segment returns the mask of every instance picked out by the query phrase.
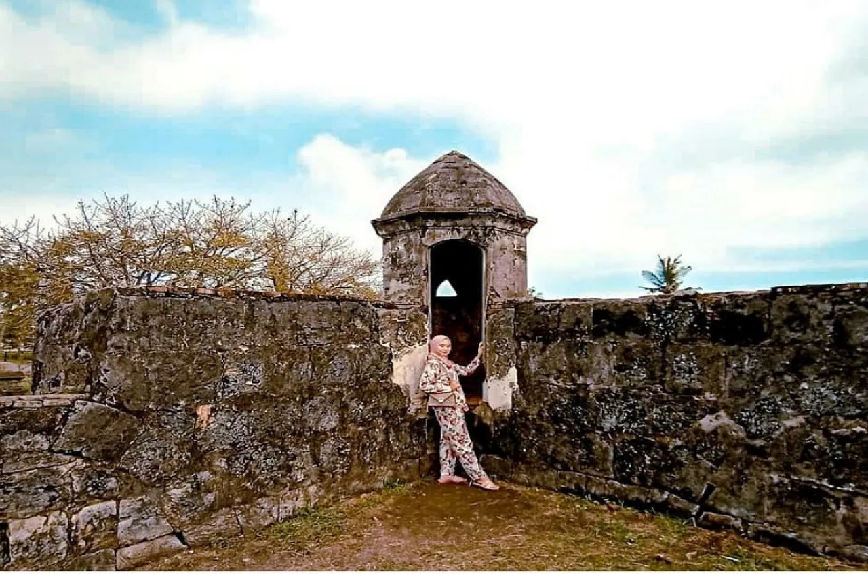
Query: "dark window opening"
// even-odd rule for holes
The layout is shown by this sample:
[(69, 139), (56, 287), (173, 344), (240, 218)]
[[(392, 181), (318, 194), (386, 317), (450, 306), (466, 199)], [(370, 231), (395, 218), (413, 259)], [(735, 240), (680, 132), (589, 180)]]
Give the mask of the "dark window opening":
[(0, 522), (0, 567), (8, 565), (11, 561), (9, 526), (8, 522)]
[[(431, 248), (430, 309), (431, 335), (447, 335), (452, 341), (451, 361), (466, 366), (475, 356), (483, 335), (483, 252), (481, 248), (466, 240), (451, 240), (436, 244)], [(468, 377), (460, 377), (459, 381), (471, 405), (479, 404), (482, 397), (482, 384), (485, 378), (484, 364)]]

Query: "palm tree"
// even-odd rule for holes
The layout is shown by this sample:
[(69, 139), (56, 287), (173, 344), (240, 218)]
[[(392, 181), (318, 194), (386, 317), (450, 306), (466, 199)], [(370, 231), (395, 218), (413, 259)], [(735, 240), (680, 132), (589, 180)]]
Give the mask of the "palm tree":
[(642, 275), (645, 280), (651, 283), (651, 287), (642, 286), (642, 288), (652, 293), (670, 294), (680, 290), (685, 277), (693, 269), (689, 266), (681, 265), (681, 255), (673, 258), (668, 256), (664, 258), (658, 255), (657, 268), (655, 272), (643, 270)]

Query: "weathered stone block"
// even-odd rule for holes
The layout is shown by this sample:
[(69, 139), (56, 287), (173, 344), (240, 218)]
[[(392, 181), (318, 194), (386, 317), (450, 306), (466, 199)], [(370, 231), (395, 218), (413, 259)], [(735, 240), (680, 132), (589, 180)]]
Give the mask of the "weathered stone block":
[(780, 527), (798, 530), (821, 529), (829, 533), (839, 535), (840, 521), (841, 494), (821, 485), (794, 479), (778, 479), (769, 481), (768, 495), (776, 501), (775, 507), (769, 509), (769, 520)]
[(622, 483), (649, 486), (653, 484), (659, 461), (658, 453), (661, 449), (652, 439), (641, 437), (633, 437), (616, 441), (613, 450), (613, 474), (615, 479)]
[(27, 430), (22, 429), (14, 433), (3, 435), (0, 439), (0, 453), (6, 455), (14, 453), (33, 451), (47, 450), (49, 446), (49, 441), (45, 436), (38, 434), (34, 434)]
[(62, 512), (52, 512), (46, 515), (36, 516), (24, 519), (14, 519), (9, 521), (9, 544), (11, 561), (9, 565), (15, 569), (36, 568), (44, 568), (62, 561), (67, 556), (68, 548), (67, 515)]
[(849, 545), (840, 549), (837, 553), (843, 558), (857, 562), (868, 563), (868, 545)]
[(117, 531), (118, 542), (122, 547), (137, 543), (156, 539), (173, 531), (172, 527), (163, 515), (156, 501), (147, 496), (134, 499), (121, 500), (119, 506), (119, 521)]
[(707, 393), (715, 397), (722, 395), (725, 390), (725, 361), (724, 352), (719, 346), (694, 344), (682, 344), (674, 343), (667, 346), (666, 357), (666, 371), (665, 386), (668, 391), (679, 394), (690, 395), (701, 395)]
[(868, 368), (836, 368), (826, 364), (816, 366), (816, 375), (790, 380), (788, 385), (780, 385), (788, 391), (794, 402), (797, 412), (816, 417), (843, 417), (849, 419), (868, 420)]
[(593, 386), (603, 386), (614, 385), (620, 387), (642, 388), (660, 385), (663, 379), (663, 355), (660, 349), (650, 341), (637, 339), (624, 339), (601, 344), (597, 343), (591, 346), (591, 352), (592, 362), (589, 379), (593, 381)]
[(216, 538), (229, 538), (240, 535), (242, 531), (235, 510), (230, 508), (224, 508), (210, 515), (199, 523), (185, 527), (183, 531), (184, 538), (188, 544), (195, 547), (203, 545)]
[(763, 522), (770, 519), (768, 501), (772, 499), (771, 484), (776, 478), (767, 476), (760, 471), (745, 472), (744, 465), (731, 465), (719, 469), (709, 477), (709, 483), (715, 487), (707, 499), (705, 507), (712, 511), (721, 514), (729, 515), (746, 521), (757, 522)]
[(768, 440), (774, 437), (784, 429), (784, 425), (799, 416), (800, 410), (789, 396), (768, 394), (754, 401), (734, 414), (733, 420), (745, 430), (747, 438)]
[(549, 344), (534, 342), (522, 343), (519, 353), (519, 368), (523, 371), (524, 379), (532, 382), (536, 380), (555, 381), (559, 384), (566, 385), (583, 381), (588, 376), (588, 344), (577, 341), (568, 340)]
[[(146, 367), (146, 386), (150, 389), (148, 409), (176, 409), (188, 405), (213, 404), (236, 383), (236, 373), (240, 374), (240, 370), (230, 370), (227, 376), (227, 365), (224, 364), (225, 354), (216, 353), (211, 350), (204, 352), (200, 349), (194, 349), (190, 352), (182, 353), (176, 349), (168, 356), (161, 352), (142, 356), (140, 365), (136, 365), (137, 372), (142, 366)], [(243, 377), (237, 377), (243, 386)], [(177, 381), (186, 381), (182, 386)], [(186, 338), (190, 338), (191, 334), (187, 333)]]
[(291, 346), (282, 349), (280, 353), (265, 357), (264, 362), (263, 384), (262, 388), (263, 392), (279, 396), (291, 396), (315, 383), (313, 360), (310, 347)]
[(156, 485), (166, 483), (177, 477), (189, 474), (195, 440), (195, 429), (196, 419), (193, 413), (185, 410), (158, 412), (148, 415), (144, 427), (119, 460), (119, 465), (147, 485)]
[(385, 309), (381, 308), (377, 310), (380, 335), (380, 342), (388, 346), (393, 354), (398, 354), (407, 349), (419, 345), (427, 344), (427, 326), (428, 322), (427, 315), (416, 309)]
[(614, 481), (588, 475), (586, 482), (586, 491), (594, 496), (602, 499), (615, 501), (642, 508), (653, 507), (662, 507), (667, 498), (667, 494), (657, 489), (624, 484)]
[[(229, 475), (243, 480), (252, 488), (267, 489), (295, 474), (303, 462), (299, 460), (298, 450), (300, 445), (310, 442), (310, 437), (302, 438), (297, 419), (280, 421), (287, 414), (271, 408), (254, 410), (220, 410), (213, 414), (213, 422), (200, 435), (198, 448), (215, 453), (225, 453), (223, 466)], [(283, 428), (296, 427), (291, 433), (282, 433)]]
[(533, 454), (528, 460), (538, 459), (548, 467), (560, 471), (584, 472), (607, 476), (612, 476), (612, 445), (604, 439), (591, 433), (585, 435), (560, 433), (555, 429), (554, 436), (533, 446), (529, 444), (527, 448), (533, 450)]
[[(109, 348), (100, 365), (99, 375), (93, 386), (93, 397), (95, 401), (104, 402), (110, 401), (128, 411), (141, 412), (149, 408), (151, 396), (151, 386), (146, 366), (151, 360), (149, 351), (137, 349), (136, 338), (131, 332), (112, 336), (111, 342), (115, 348)], [(118, 342), (117, 339), (122, 339), (123, 343)]]
[(119, 549), (117, 552), (117, 569), (122, 570), (131, 569), (162, 557), (171, 555), (187, 549), (187, 546), (182, 543), (173, 533), (162, 537)]
[(260, 391), (263, 387), (264, 377), (265, 361), (248, 353), (238, 354), (227, 354), (222, 357), (222, 364), (223, 372), (216, 384), (216, 390), (217, 400)]
[(558, 471), (558, 491), (574, 494), (579, 494), (585, 492), (587, 489), (587, 475), (581, 473), (565, 471)]
[(183, 525), (197, 522), (214, 510), (217, 506), (220, 481), (208, 471), (200, 471), (183, 482), (172, 488), (168, 488), (163, 499), (163, 507), (167, 514), (168, 520), (173, 524)]
[(89, 466), (75, 469), (70, 472), (72, 483), (72, 493), (75, 498), (81, 500), (121, 498), (131, 488), (124, 488), (123, 480), (119, 479), (115, 472), (104, 468)]
[(640, 397), (639, 394), (626, 390), (606, 388), (597, 390), (588, 396), (591, 415), (590, 420), (595, 421), (600, 431), (607, 433), (618, 433), (622, 432), (640, 434), (644, 431), (647, 417), (647, 403), (644, 396)]
[(486, 341), (487, 350), (484, 358), (488, 376), (496, 378), (505, 378), (510, 370), (516, 365), (516, 355), (515, 310), (510, 307), (490, 311), (487, 318)]
[(124, 412), (104, 405), (82, 401), (77, 403), (59, 437), (53, 446), (55, 450), (81, 453), (85, 457), (97, 460), (114, 461), (120, 458), (140, 430), (140, 421), (135, 417)]
[(97, 364), (104, 348), (115, 301), (115, 291), (110, 288), (89, 293), (76, 299), (70, 304), (47, 311), (39, 318), (38, 327), (40, 334), (35, 344), (34, 385), (40, 392), (85, 392), (92, 383)]
[(66, 409), (57, 407), (34, 409), (16, 409), (0, 410), (0, 437), (6, 437), (15, 434), (20, 431), (26, 431), (32, 434), (46, 437), (50, 442), (60, 430), (62, 417)]
[(237, 508), (236, 513), (243, 532), (247, 532), (265, 527), (280, 521), (280, 511), (282, 500), (278, 495), (277, 497), (266, 497), (260, 498), (250, 504)]
[(278, 520), (282, 522), (290, 518), (295, 515), (299, 508), (303, 506), (305, 501), (304, 492), (300, 489), (285, 489), (279, 496), (280, 499), (278, 507)]
[(821, 345), (825, 345), (831, 342), (833, 333), (834, 309), (831, 299), (831, 295), (827, 293), (815, 294), (786, 294), (773, 296), (771, 304), (770, 315), (772, 330), (772, 340), (778, 344), (788, 344), (800, 342), (810, 342)]
[(643, 337), (648, 335), (650, 331), (647, 323), (648, 317), (648, 306), (644, 303), (637, 301), (604, 300), (593, 302), (592, 315), (592, 334), (594, 338), (629, 337)]
[(43, 434), (36, 434), (22, 428), (16, 432), (0, 437), (0, 458), (2, 462), (0, 466), (0, 474), (6, 474), (40, 468), (58, 466), (74, 462), (74, 458), (66, 455), (49, 452), (49, 437)]
[(868, 346), (868, 296), (864, 296), (856, 300), (848, 300), (840, 302), (835, 305), (835, 315), (832, 327), (832, 340), (834, 345), (846, 351), (854, 352), (865, 351)]
[(559, 471), (543, 467), (542, 468), (520, 464), (514, 464), (510, 476), (511, 480), (523, 485), (540, 487), (552, 490), (557, 490), (560, 483)]
[[(849, 485), (859, 490), (868, 491), (868, 466), (864, 465), (868, 457), (868, 421), (862, 420), (845, 421), (837, 417), (831, 418), (812, 424), (811, 419), (806, 419), (801, 443), (796, 442), (800, 437), (795, 435), (788, 442), (794, 461), (802, 470), (801, 475), (816, 478), (823, 478), (831, 485), (845, 487)], [(807, 430), (819, 428), (823, 430)]]
[(77, 554), (85, 554), (104, 549), (113, 549), (117, 546), (118, 506), (115, 501), (107, 501), (89, 506), (82, 509), (72, 517), (71, 522), (72, 529), (70, 539), (73, 547), (73, 551)]
[(841, 506), (840, 504), (841, 523), (846, 534), (839, 539), (846, 544), (852, 542), (864, 542), (868, 543), (868, 496), (861, 495), (849, 492), (840, 493)]
[(781, 358), (781, 349), (768, 344), (764, 344), (754, 347), (724, 347), (725, 366), (723, 388), (719, 398), (735, 406), (742, 405), (746, 402), (760, 397), (763, 391), (774, 385), (775, 378), (778, 373), (782, 372), (784, 359)]
[(699, 505), (684, 499), (674, 494), (670, 493), (666, 500), (666, 505), (669, 512), (674, 515), (685, 518), (695, 517), (700, 509)]
[[(325, 432), (332, 431), (339, 426), (341, 417), (342, 396), (337, 392), (326, 392), (304, 401), (302, 407), (306, 414), (305, 426), (313, 432)], [(362, 395), (355, 403), (357, 404), (367, 398), (371, 404), (366, 406), (373, 406), (378, 401), (376, 395), (366, 396)]]
[(36, 515), (50, 510), (63, 508), (68, 502), (70, 498), (70, 480), (68, 473), (77, 463), (56, 467), (40, 468), (22, 472), (0, 475), (0, 516), (20, 518)]
[(510, 460), (499, 456), (484, 454), (479, 457), (480, 463), (489, 475), (496, 477), (505, 477), (510, 476), (513, 464)]
[(72, 571), (112, 571), (116, 570), (116, 551), (113, 549), (106, 549), (92, 553), (69, 559), (63, 563), (63, 570)]
[(682, 435), (679, 443), (686, 448), (692, 460), (700, 461), (715, 469), (732, 464), (746, 464), (750, 463), (749, 443), (744, 428), (735, 421), (724, 411), (707, 414)]
[(776, 527), (767, 523), (761, 524), (747, 523), (744, 528), (744, 535), (749, 538), (765, 544), (785, 547), (797, 552), (815, 555), (821, 554), (835, 547), (826, 547), (823, 541), (823, 536), (816, 536), (808, 531), (801, 531), (795, 532), (789, 529)]
[(690, 342), (706, 340), (708, 335), (707, 317), (698, 300), (692, 296), (678, 296), (674, 297), (659, 297), (651, 298), (647, 303), (647, 318), (648, 336), (658, 344), (668, 341)]
[(563, 302), (561, 308), (558, 325), (558, 330), (562, 337), (566, 339), (587, 340), (591, 339), (593, 328), (593, 304), (589, 302)]
[(711, 341), (718, 344), (742, 346), (755, 345), (767, 340), (770, 334), (769, 313), (771, 297), (769, 292), (759, 292), (741, 294), (708, 296), (700, 296), (700, 300), (704, 302), (708, 324), (708, 336)]
[(559, 303), (523, 302), (515, 306), (515, 329), (516, 335), (519, 340), (552, 341), (558, 338), (558, 329), (561, 307)]
[(698, 519), (697, 524), (703, 527), (718, 530), (733, 530), (738, 531), (742, 529), (742, 523), (740, 519), (731, 516), (709, 512), (703, 512)]

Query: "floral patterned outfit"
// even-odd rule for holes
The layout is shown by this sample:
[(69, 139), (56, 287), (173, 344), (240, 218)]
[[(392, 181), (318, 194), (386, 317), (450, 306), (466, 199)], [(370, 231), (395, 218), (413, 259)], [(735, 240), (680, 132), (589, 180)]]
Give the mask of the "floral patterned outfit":
[[(471, 480), (475, 482), (488, 478), (478, 461), (468, 431), (464, 415), (469, 410), (463, 390), (459, 388), (454, 392), (456, 396), (456, 407), (432, 407), (441, 429), (439, 453), (441, 477), (453, 475), (457, 458)], [(480, 363), (478, 356), (464, 368), (433, 353), (430, 353), (420, 381), (419, 389), (426, 393), (438, 393), (451, 391), (449, 381), (458, 379), (458, 375), (465, 376), (472, 374), (478, 367)]]

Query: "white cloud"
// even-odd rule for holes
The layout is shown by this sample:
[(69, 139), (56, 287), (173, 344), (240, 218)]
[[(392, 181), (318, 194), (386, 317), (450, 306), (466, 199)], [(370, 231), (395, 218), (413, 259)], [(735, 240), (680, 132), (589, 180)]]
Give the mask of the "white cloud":
[(176, 26), (180, 20), (179, 13), (175, 4), (174, 0), (155, 0), (155, 6), (160, 15), (169, 26)]
[[(531, 264), (542, 269), (572, 267), (580, 276), (647, 266), (657, 253), (680, 253), (696, 267), (723, 269), (734, 263), (727, 249), (744, 246), (768, 248), (808, 245), (866, 236), (864, 221), (868, 220), (868, 151), (855, 149), (790, 163), (774, 151), (781, 142), (809, 139), (818, 132), (843, 128), (868, 115), (868, 82), (849, 51), (868, 29), (868, 10), (860, 2), (734, 2), (715, 4), (688, 1), (579, 3), (541, 2), (534, 5), (446, 1), (431, 5), (393, 0), (365, 2), (250, 0), (255, 26), (245, 34), (220, 32), (180, 18), (171, 0), (156, 0), (171, 26), (146, 38), (131, 41), (130, 26), (83, 2), (73, 2), (36, 20), (26, 20), (0, 3), (0, 101), (52, 90), (152, 113), (178, 115), (212, 102), (251, 108), (267, 103), (294, 101), (320, 107), (351, 105), (369, 110), (406, 111), (456, 119), (498, 142), (499, 161), (485, 166), (513, 190), (528, 212), (541, 220), (529, 237)], [(317, 219), (373, 248), (380, 244), (369, 224), (396, 190), (435, 157), (413, 158), (401, 150), (358, 149), (323, 134), (297, 152), (303, 173), (287, 185), (286, 207), (300, 206), (314, 212)], [(743, 150), (735, 156), (709, 148), (710, 162), (689, 159), (702, 147), (722, 142), (724, 150)], [(41, 53), (37, 61), (13, 56), (22, 53)], [(709, 130), (701, 139), (692, 135), (702, 125)], [(768, 147), (766, 156), (751, 154)]]
[(419, 159), (411, 159), (404, 150), (394, 149), (381, 152), (350, 146), (331, 135), (323, 134), (301, 148), (296, 157), (303, 170), (289, 187), (305, 194), (307, 201), (300, 205), (305, 213), (310, 213), (315, 222), (337, 232), (352, 238), (359, 248), (379, 254), (381, 250), (381, 241), (374, 232), (370, 221), (380, 216), (383, 209), (393, 194), (418, 172), (426, 167), (427, 162)]

